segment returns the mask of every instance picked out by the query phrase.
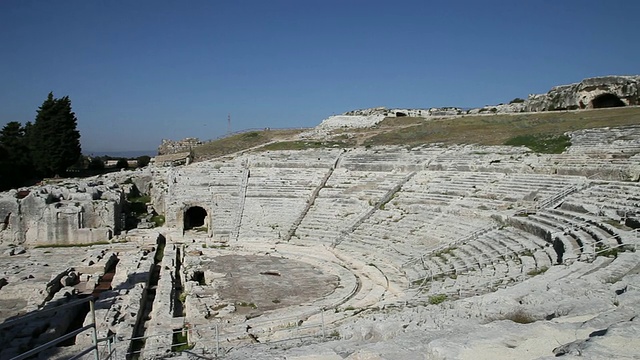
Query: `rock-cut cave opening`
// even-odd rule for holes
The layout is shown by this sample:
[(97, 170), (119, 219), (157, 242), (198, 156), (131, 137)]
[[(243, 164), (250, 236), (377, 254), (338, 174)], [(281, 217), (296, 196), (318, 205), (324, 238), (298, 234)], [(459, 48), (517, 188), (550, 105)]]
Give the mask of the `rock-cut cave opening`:
[(593, 108), (600, 108), (621, 107), (626, 105), (618, 96), (609, 93), (605, 93), (594, 98), (591, 102)]
[(184, 218), (184, 230), (188, 230), (193, 229), (199, 227), (205, 226), (205, 220), (207, 216), (207, 211), (203, 208), (199, 206), (194, 206), (189, 208), (185, 211)]

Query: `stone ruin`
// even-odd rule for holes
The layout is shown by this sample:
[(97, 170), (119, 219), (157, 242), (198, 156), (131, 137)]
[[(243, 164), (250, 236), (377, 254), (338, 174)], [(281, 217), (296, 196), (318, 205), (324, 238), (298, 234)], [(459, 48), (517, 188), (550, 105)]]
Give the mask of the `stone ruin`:
[(197, 138), (193, 138), (189, 137), (184, 139), (175, 141), (167, 139), (163, 139), (160, 146), (158, 148), (158, 155), (166, 155), (179, 153), (184, 152), (190, 152), (192, 148), (203, 144), (204, 143)]
[[(5, 221), (0, 236), (0, 342), (0, 358), (8, 358), (91, 322), (85, 307), (46, 317), (40, 312), (78, 298), (94, 297), (99, 338), (111, 337), (118, 359), (131, 352), (143, 358), (189, 358), (223, 356), (228, 359), (264, 358), (393, 359), (474, 359), (549, 358), (565, 354), (590, 358), (633, 358), (638, 353), (640, 284), (640, 125), (569, 132), (572, 145), (563, 154), (538, 154), (521, 147), (461, 145), (390, 146), (365, 148), (251, 152), (175, 167), (150, 167), (82, 180), (68, 180), (2, 193), (0, 204)], [(127, 213), (127, 197), (136, 190), (149, 196), (147, 212), (165, 216), (165, 226), (136, 230), (122, 225), (121, 216)], [(83, 333), (67, 344), (42, 354), (48, 358), (68, 358), (91, 343), (91, 335)], [(50, 245), (99, 242), (89, 247), (45, 247)], [(187, 352), (177, 344), (185, 339), (190, 344)], [(26, 324), (19, 321), (23, 315), (32, 316)]]
[(100, 181), (87, 181), (66, 180), (62, 181), (52, 181), (50, 184), (6, 192), (0, 195), (0, 219), (4, 219), (0, 229), (0, 242), (26, 246), (86, 244), (109, 241), (122, 230), (122, 209), (124, 198), (120, 185), (114, 183), (107, 185)]

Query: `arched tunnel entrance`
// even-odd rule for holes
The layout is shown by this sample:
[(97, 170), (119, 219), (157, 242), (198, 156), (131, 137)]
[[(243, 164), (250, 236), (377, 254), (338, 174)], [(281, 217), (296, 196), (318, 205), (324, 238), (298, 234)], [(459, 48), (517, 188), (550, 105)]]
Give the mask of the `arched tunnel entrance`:
[(605, 93), (598, 96), (594, 98), (591, 102), (592, 108), (596, 109), (597, 108), (621, 107), (626, 105), (619, 97), (613, 94), (609, 93)]
[(184, 214), (184, 230), (190, 230), (195, 228), (206, 227), (205, 221), (207, 217), (207, 211), (203, 208), (199, 206), (192, 206), (187, 209)]

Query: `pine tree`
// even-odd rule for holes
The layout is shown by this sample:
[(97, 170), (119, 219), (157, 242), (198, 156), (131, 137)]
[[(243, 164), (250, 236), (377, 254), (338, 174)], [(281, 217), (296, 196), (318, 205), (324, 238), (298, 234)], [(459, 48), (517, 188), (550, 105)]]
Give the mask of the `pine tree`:
[(34, 173), (27, 141), (26, 128), (21, 126), (20, 122), (8, 122), (0, 132), (0, 165), (0, 189), (4, 190), (25, 185), (33, 177)]
[(28, 135), (34, 166), (43, 176), (64, 175), (67, 168), (74, 164), (81, 155), (80, 135), (77, 129), (77, 119), (71, 108), (71, 102), (68, 96), (57, 99), (53, 97), (53, 93), (49, 93), (47, 98), (38, 110), (34, 124), (28, 128)]

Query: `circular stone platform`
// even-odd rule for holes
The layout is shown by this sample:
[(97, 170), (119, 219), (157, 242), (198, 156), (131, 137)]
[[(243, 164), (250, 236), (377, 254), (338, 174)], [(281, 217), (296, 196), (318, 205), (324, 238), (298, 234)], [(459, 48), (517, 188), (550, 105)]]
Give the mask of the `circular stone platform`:
[(280, 257), (249, 255), (223, 255), (208, 260), (200, 265), (201, 269), (213, 272), (217, 275), (213, 281), (209, 282), (223, 303), (235, 304), (238, 312), (249, 312), (253, 314), (299, 304), (309, 303), (333, 293), (339, 283), (339, 278), (334, 275), (324, 273), (318, 268), (304, 262)]

